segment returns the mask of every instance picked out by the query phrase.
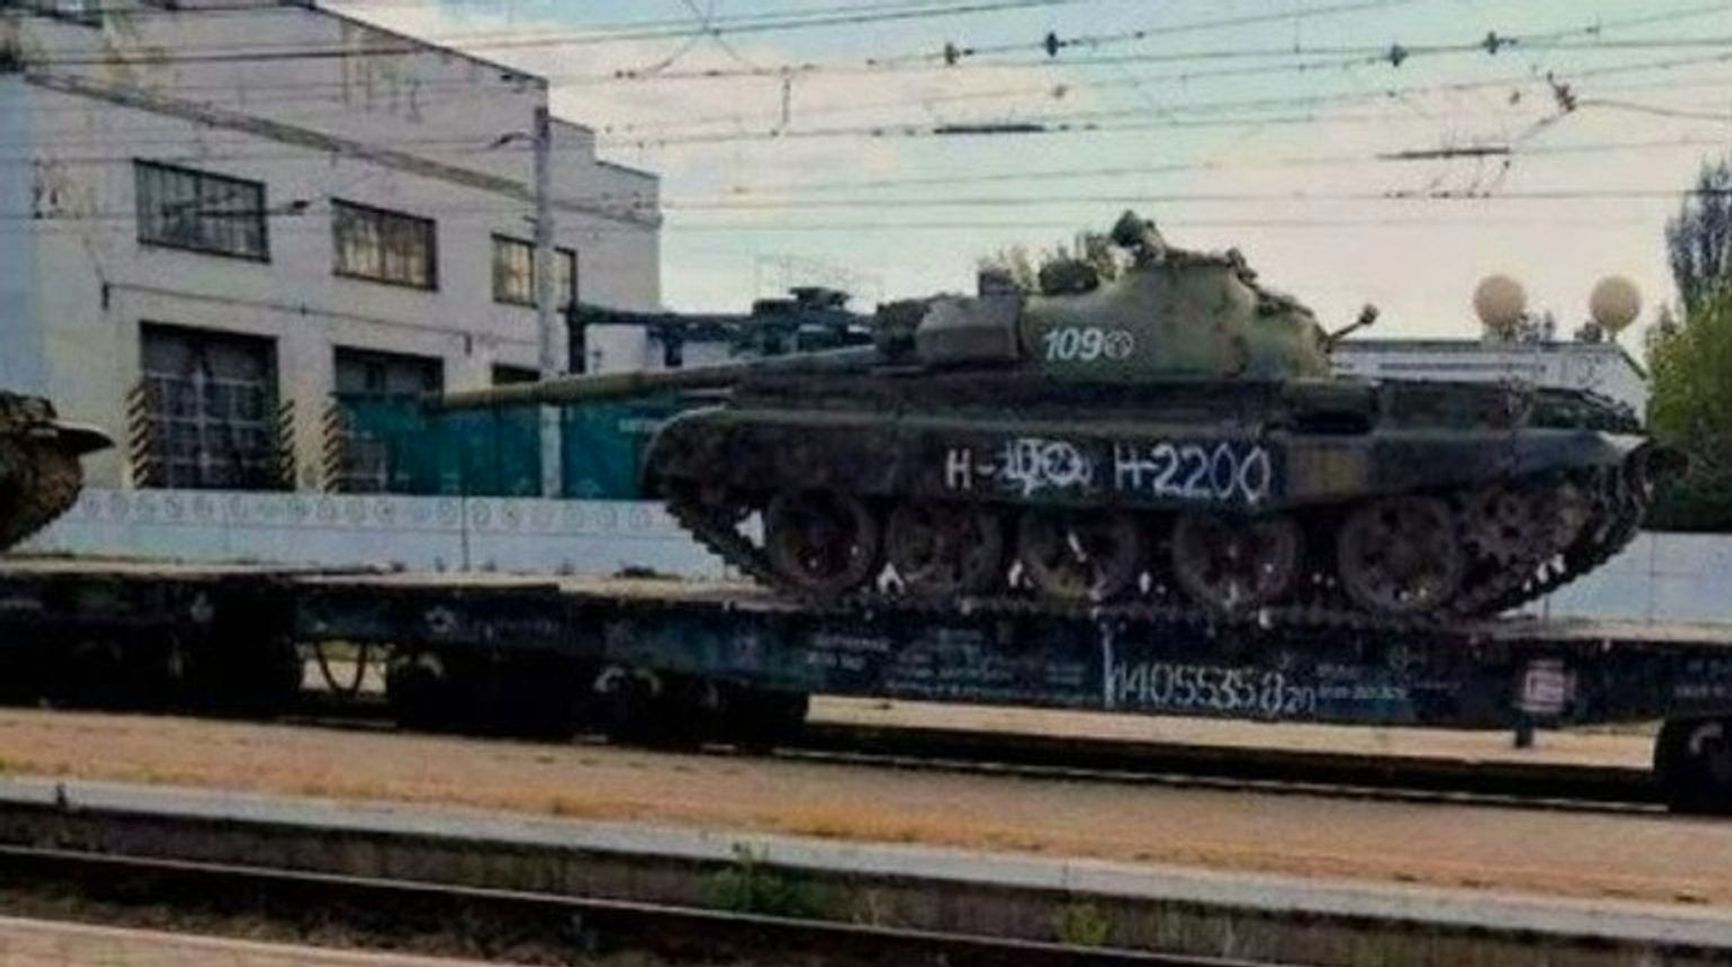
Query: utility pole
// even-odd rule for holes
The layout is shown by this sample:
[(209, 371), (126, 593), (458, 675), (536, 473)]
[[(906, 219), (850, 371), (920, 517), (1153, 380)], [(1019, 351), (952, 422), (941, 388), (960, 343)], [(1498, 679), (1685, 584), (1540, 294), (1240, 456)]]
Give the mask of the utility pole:
[[(534, 144), (535, 242), (534, 272), (539, 344), (539, 377), (545, 382), (561, 375), (561, 341), (558, 327), (553, 246), (555, 229), (551, 193), (552, 130), (549, 109), (544, 105), (536, 108), (533, 135)], [(539, 409), (539, 425), (542, 495), (548, 499), (562, 496), (563, 468), (562, 463), (561, 410), (556, 407), (543, 405)]]

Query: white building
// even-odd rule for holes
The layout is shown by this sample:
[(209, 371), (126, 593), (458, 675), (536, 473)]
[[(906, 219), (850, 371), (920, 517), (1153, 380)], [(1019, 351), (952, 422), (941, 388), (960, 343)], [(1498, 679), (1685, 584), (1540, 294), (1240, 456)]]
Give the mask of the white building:
[[(237, 489), (323, 486), (324, 423), (333, 390), (466, 389), (524, 376), (537, 365), (538, 328), (534, 300), (534, 120), (549, 101), (546, 80), (292, 0), (0, 0), (0, 387), (49, 395), (69, 417), (110, 428), (130, 444), (90, 463), (95, 484)], [(659, 209), (656, 177), (596, 159), (593, 133), (577, 124), (553, 123), (551, 192), (562, 299), (646, 311), (659, 305)], [(638, 364), (643, 350), (591, 339), (588, 363), (605, 368)]]
[(1336, 369), (1341, 373), (1372, 378), (1524, 382), (1530, 384), (1592, 391), (1630, 405), (1637, 414), (1644, 414), (1648, 397), (1647, 376), (1631, 356), (1617, 343), (1551, 342), (1517, 343), (1491, 342), (1475, 339), (1347, 339), (1338, 344), (1331, 355)]

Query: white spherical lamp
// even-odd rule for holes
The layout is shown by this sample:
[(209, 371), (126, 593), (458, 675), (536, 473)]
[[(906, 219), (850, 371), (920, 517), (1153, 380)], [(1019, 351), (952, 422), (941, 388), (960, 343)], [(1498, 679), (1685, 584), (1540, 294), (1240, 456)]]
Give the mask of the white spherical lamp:
[(1527, 303), (1525, 291), (1519, 282), (1506, 275), (1497, 274), (1485, 277), (1476, 288), (1472, 299), (1475, 312), (1488, 331), (1502, 338), (1508, 339), (1514, 334), (1524, 315)]
[(1589, 303), (1591, 319), (1607, 332), (1616, 335), (1635, 321), (1641, 309), (1641, 298), (1639, 288), (1630, 280), (1621, 276), (1612, 276), (1600, 280), (1591, 292)]

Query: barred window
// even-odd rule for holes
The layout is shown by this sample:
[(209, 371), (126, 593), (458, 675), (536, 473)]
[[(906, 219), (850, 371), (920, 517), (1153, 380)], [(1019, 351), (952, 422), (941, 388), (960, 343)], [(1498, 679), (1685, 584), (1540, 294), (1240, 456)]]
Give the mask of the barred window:
[(153, 162), (136, 161), (135, 176), (140, 241), (148, 244), (263, 260), (269, 258), (264, 184)]
[(138, 415), (148, 446), (148, 472), (141, 474), (141, 486), (201, 489), (278, 489), (279, 435), (277, 424), (278, 394), (274, 344), (265, 339), (171, 326), (145, 324), (142, 328), (143, 409)]
[(335, 200), (333, 207), (335, 246), (335, 272), (341, 275), (425, 289), (437, 288), (436, 224), (430, 219)]
[[(494, 236), (494, 297), (496, 302), (529, 306), (536, 305), (535, 247), (533, 243), (504, 236)], [(554, 256), (556, 307), (561, 310), (568, 309), (575, 300), (577, 292), (577, 256), (574, 250), (556, 247)]]

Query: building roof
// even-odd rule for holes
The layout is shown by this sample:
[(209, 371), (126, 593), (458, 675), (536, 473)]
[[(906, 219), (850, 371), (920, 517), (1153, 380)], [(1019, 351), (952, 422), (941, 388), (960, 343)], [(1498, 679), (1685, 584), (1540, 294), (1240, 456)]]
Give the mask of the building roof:
[(1549, 355), (1616, 355), (1635, 372), (1645, 377), (1645, 369), (1621, 343), (1609, 340), (1595, 343), (1570, 341), (1518, 342), (1490, 342), (1475, 338), (1431, 338), (1413, 339), (1391, 338), (1348, 338), (1336, 345), (1335, 352), (1356, 355), (1410, 353), (1446, 355), (1542, 354)]
[(299, 6), (311, 12), (338, 19), (350, 24), (408, 43), (433, 51), (437, 51), (500, 72), (502, 81), (513, 82), (531, 82), (545, 89), (550, 85), (547, 78), (500, 62), (475, 55), (458, 48), (430, 41), (424, 38), (387, 28), (344, 12), (331, 9), (314, 0), (286, 0), (282, 5)]

